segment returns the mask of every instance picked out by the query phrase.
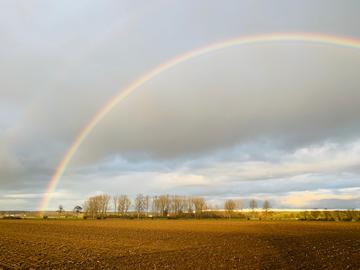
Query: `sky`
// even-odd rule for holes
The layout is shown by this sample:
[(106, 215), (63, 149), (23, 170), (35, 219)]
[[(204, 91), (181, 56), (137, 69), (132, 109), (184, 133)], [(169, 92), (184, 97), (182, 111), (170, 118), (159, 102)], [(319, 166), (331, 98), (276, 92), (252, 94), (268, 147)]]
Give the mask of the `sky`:
[[(360, 208), (360, 79), (358, 72), (360, 65), (360, 50), (331, 45), (300, 42), (272, 42), (272, 43), (235, 46), (203, 55), (180, 64), (149, 81), (120, 103), (97, 125), (75, 154), (51, 197), (48, 209), (56, 209), (60, 203), (68, 210), (83, 202), (87, 197), (102, 193), (135, 195), (139, 193), (154, 195), (167, 193), (171, 194), (204, 196), (212, 205), (220, 207), (224, 199), (232, 198), (269, 200), (273, 208)], [(0, 1), (0, 210), (36, 210), (45, 193), (51, 177), (66, 151), (82, 129), (109, 100), (131, 82), (156, 66), (187, 51), (232, 38), (259, 34), (300, 32), (325, 34), (360, 39), (360, 1), (200, 1)]]

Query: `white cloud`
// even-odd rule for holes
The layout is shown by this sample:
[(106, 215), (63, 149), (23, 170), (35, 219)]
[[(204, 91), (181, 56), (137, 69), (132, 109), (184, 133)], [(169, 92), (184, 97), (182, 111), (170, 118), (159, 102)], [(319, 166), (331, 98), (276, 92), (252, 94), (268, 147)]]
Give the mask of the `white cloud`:
[(314, 206), (316, 206), (319, 201), (326, 200), (339, 200), (352, 201), (356, 201), (360, 202), (360, 188), (351, 188), (349, 189), (333, 190), (323, 189), (311, 191), (291, 192), (287, 195), (276, 199), (281, 202), (280, 203), (284, 205), (288, 205), (295, 208), (304, 208)]
[(292, 153), (278, 153), (274, 152), (274, 156), (271, 157), (271, 160), (265, 161), (252, 160), (236, 162), (226, 162), (212, 163), (211, 167), (198, 170), (197, 172), (211, 177), (224, 176), (230, 179), (247, 180), (257, 180), (287, 178), (298, 175), (309, 174), (325, 174), (334, 173), (351, 172), (354, 166), (360, 165), (360, 139), (356, 141), (344, 144), (345, 143), (326, 142), (321, 145), (314, 145), (298, 149)]
[(166, 192), (166, 190), (172, 189), (176, 189), (176, 188), (180, 189), (184, 187), (197, 187), (202, 186), (206, 188), (207, 186), (211, 185), (211, 184), (208, 179), (207, 179), (202, 175), (189, 174), (179, 173), (167, 173), (163, 174), (160, 174), (153, 179), (153, 184), (154, 186), (159, 188)]

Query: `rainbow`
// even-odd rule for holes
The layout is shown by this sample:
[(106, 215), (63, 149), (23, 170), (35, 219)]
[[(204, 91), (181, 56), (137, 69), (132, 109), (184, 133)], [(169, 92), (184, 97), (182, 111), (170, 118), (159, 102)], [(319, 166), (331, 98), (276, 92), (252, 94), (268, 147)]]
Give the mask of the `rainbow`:
[(134, 91), (155, 77), (179, 64), (194, 58), (219, 50), (234, 46), (243, 45), (248, 45), (258, 43), (281, 42), (302, 42), (318, 44), (326, 44), (339, 46), (356, 49), (360, 49), (360, 40), (344, 37), (313, 33), (273, 33), (271, 34), (266, 34), (247, 36), (235, 38), (212, 44), (189, 51), (159, 65), (144, 74), (122, 89), (105, 104), (85, 126), (76, 137), (74, 141), (68, 149), (63, 158), (56, 168), (54, 173), (48, 185), (45, 193), (40, 203), (38, 210), (43, 213), (47, 208), (50, 198), (56, 187), (67, 166), (82, 143), (104, 117), (118, 104), (127, 97)]

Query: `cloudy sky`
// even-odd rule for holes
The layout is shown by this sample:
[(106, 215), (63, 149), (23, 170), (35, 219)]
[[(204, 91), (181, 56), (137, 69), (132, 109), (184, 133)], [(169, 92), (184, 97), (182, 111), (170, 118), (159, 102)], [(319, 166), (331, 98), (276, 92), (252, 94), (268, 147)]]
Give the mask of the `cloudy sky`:
[[(152, 195), (163, 193), (205, 196), (213, 205), (220, 204), (224, 198), (267, 199), (277, 208), (360, 208), (360, 50), (329, 45), (300, 42), (275, 42), (264, 44), (236, 46), (207, 54), (180, 64), (149, 81), (111, 111), (84, 142), (70, 163), (52, 197), (48, 208), (55, 209), (61, 202), (67, 210), (82, 202), (86, 197), (100, 193), (135, 195), (140, 192)], [(157, 65), (187, 51), (231, 38), (257, 34), (292, 32), (314, 32), (360, 39), (359, 1), (212, 1), (35, 1), (0, 1), (0, 210), (37, 208), (52, 174), (68, 148), (84, 126), (108, 100), (129, 83)]]

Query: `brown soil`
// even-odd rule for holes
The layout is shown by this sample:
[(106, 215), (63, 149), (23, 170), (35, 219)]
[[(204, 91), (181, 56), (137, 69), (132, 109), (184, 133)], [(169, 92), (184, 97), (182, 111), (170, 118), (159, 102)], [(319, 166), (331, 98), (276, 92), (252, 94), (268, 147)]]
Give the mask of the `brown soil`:
[(291, 269), (360, 269), (360, 223), (304, 222), (253, 222), (206, 220), (175, 221), (153, 220), (128, 221), (124, 220), (50, 221), (2, 220), (0, 226), (0, 269), (16, 268), (27, 269), (32, 268), (39, 269), (110, 269), (114, 268), (127, 269)]

